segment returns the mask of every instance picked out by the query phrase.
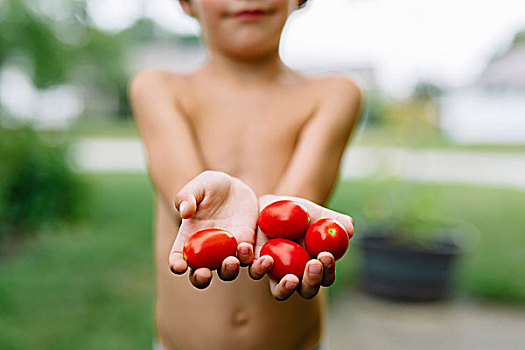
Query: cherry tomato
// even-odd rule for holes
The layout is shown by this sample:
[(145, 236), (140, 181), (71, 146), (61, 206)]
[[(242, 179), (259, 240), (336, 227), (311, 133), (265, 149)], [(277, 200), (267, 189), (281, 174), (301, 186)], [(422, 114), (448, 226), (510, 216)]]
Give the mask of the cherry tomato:
[(183, 252), (184, 259), (187, 260), (189, 266), (194, 269), (205, 267), (212, 269), (217, 269), (221, 267), (223, 260), (229, 256), (235, 256), (237, 249), (237, 239), (230, 233), (221, 229), (214, 228), (199, 231), (191, 236), (184, 245)]
[(258, 219), (258, 226), (266, 235), (272, 238), (278, 238), (297, 239), (303, 237), (310, 223), (310, 218), (305, 207), (295, 202), (288, 200), (281, 200), (267, 205), (260, 213)]
[(260, 255), (269, 255), (274, 259), (274, 264), (269, 273), (273, 278), (279, 281), (287, 274), (292, 274), (296, 276), (300, 279), (302, 279), (306, 264), (310, 259), (308, 252), (300, 245), (292, 241), (281, 238), (275, 238), (277, 239), (272, 239), (265, 243), (261, 250)]
[(349, 237), (344, 227), (340, 223), (335, 220), (327, 218), (324, 218), (317, 221), (310, 226), (305, 236), (305, 246), (311, 257), (316, 258), (320, 252), (326, 251), (332, 253), (336, 261), (339, 259), (345, 254), (349, 244)]

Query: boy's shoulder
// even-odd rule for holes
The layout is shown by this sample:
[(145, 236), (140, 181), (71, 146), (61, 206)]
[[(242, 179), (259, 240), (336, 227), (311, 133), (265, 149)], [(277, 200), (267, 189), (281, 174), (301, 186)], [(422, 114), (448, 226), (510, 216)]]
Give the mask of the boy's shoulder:
[(184, 80), (184, 75), (175, 72), (157, 69), (145, 69), (136, 73), (131, 80), (130, 87), (130, 93), (140, 93), (144, 91), (153, 91), (161, 89), (164, 91), (171, 91), (181, 85)]
[(318, 105), (319, 110), (328, 111), (325, 115), (330, 115), (335, 118), (339, 118), (347, 120), (350, 114), (353, 119), (358, 116), (362, 106), (363, 96), (363, 91), (357, 82), (353, 79), (343, 74), (332, 74), (322, 76), (312, 77), (308, 77), (310, 87), (313, 95), (317, 97)]
[(343, 74), (330, 74), (332, 75), (327, 75), (305, 78), (308, 79), (311, 86), (315, 91), (328, 98), (340, 97), (360, 99), (362, 98), (362, 90), (355, 80)]

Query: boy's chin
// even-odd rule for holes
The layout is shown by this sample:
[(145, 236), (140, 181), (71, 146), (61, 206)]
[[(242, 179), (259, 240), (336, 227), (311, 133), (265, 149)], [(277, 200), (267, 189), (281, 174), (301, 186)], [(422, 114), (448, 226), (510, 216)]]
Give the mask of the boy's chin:
[(248, 44), (231, 46), (223, 49), (227, 55), (241, 59), (254, 59), (271, 56), (278, 53), (278, 46), (271, 45), (267, 46), (256, 43), (250, 43)]

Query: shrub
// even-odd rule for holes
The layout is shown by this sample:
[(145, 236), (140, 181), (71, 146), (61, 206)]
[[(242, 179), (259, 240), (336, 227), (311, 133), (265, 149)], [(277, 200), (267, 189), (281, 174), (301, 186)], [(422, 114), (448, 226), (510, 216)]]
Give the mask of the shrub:
[(15, 129), (8, 129), (0, 126), (0, 241), (8, 234), (23, 234), (32, 232), (45, 224), (54, 224), (71, 221), (79, 216), (80, 202), (84, 189), (78, 176), (67, 165), (67, 149), (65, 144), (51, 145), (45, 142), (33, 128), (26, 126)]

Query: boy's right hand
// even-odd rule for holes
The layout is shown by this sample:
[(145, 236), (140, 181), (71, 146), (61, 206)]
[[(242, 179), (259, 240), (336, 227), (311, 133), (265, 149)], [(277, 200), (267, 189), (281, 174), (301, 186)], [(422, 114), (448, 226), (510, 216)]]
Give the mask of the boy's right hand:
[[(231, 233), (236, 237), (238, 244), (237, 257), (230, 256), (224, 260), (218, 273), (220, 278), (224, 280), (232, 280), (236, 278), (239, 272), (240, 265), (251, 265), (250, 270), (255, 275), (265, 275), (271, 268), (273, 263), (269, 265), (260, 259), (253, 264), (254, 254), (253, 248), (257, 224), (258, 210), (258, 201), (256, 196), (249, 186), (240, 180), (222, 172), (214, 171), (205, 171), (184, 186), (176, 196), (175, 205), (183, 219), (169, 257), (170, 268), (174, 274), (184, 274), (189, 267), (183, 256), (182, 251), (185, 243), (191, 235), (203, 229), (214, 228), (221, 228)], [(212, 275), (211, 270), (207, 268), (199, 268), (190, 272), (190, 281), (197, 288), (205, 288), (211, 283)]]

